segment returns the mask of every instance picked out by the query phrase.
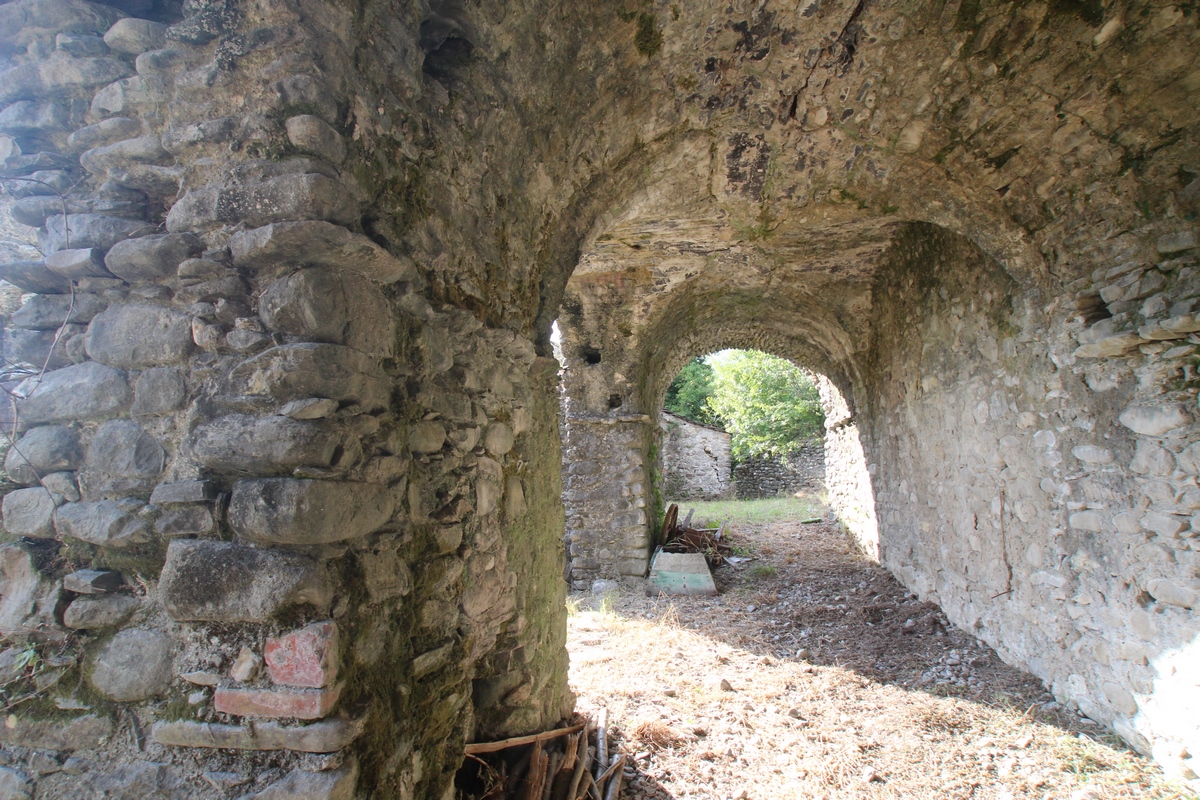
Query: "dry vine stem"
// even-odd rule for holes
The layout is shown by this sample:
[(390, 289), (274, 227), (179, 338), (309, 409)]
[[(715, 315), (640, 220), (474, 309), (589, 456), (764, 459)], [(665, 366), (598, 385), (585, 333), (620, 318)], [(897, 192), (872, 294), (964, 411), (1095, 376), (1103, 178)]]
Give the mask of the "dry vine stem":
[(569, 727), (492, 742), (467, 744), (465, 755), (470, 760), (477, 761), (489, 771), (494, 771), (495, 763), (482, 762), (479, 755), (526, 747), (530, 749), (514, 761), (510, 757), (505, 761), (513, 765), (505, 783), (503, 796), (525, 800), (603, 800), (607, 797), (615, 798), (620, 789), (620, 778), (615, 776), (624, 766), (625, 758), (622, 754), (610, 764), (601, 764), (599, 752), (609, 753), (608, 730), (605, 713), (601, 712), (597, 721), (589, 717)]

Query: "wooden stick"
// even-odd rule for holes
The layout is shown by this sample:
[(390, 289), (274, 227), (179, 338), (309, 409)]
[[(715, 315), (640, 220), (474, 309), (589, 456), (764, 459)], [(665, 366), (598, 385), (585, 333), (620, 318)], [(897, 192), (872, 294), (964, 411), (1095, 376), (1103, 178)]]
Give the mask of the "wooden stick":
[(488, 742), (467, 744), (465, 748), (465, 754), (475, 754), (495, 752), (501, 750), (547, 740), (576, 733), (583, 729), (585, 723), (579, 723), (569, 727), (492, 742)]
[(553, 788), (550, 796), (556, 799), (569, 800), (568, 789), (571, 785), (578, 760), (577, 753), (580, 740), (584, 734), (582, 732), (576, 736), (569, 737), (566, 742), (564, 756), (553, 778)]
[(598, 774), (606, 769), (608, 764), (607, 721), (607, 708), (601, 708), (597, 717), (597, 744), (596, 763), (595, 767)]
[(511, 796), (516, 790), (519, 782), (526, 777), (528, 768), (532, 761), (534, 749), (539, 748), (542, 743), (538, 742), (524, 753), (513, 766), (505, 785), (506, 796)]
[(617, 800), (621, 788), (623, 776), (623, 768), (625, 760), (625, 754), (620, 754), (615, 761), (612, 779), (608, 785), (605, 795), (605, 800)]
[(544, 774), (544, 781), (541, 794), (541, 800), (550, 800), (552, 795), (553, 785), (553, 778), (557, 773), (562, 760), (562, 753), (555, 753), (549, 757), (548, 766)]
[(577, 792), (570, 800), (583, 800), (587, 797), (589, 789), (594, 785), (592, 775), (585, 769), (582, 774), (582, 782)]
[(586, 771), (587, 763), (586, 759), (578, 759), (576, 763), (567, 794), (563, 795), (563, 800), (574, 800), (577, 794), (581, 781), (583, 773)]
[(540, 800), (542, 779), (544, 781), (544, 770), (547, 757), (540, 741), (534, 744), (529, 753), (528, 768), (516, 794), (517, 800)]
[(624, 760), (624, 754), (619, 759), (615, 760), (608, 770), (596, 780), (596, 783), (603, 787), (605, 783), (612, 775), (619, 764), (623, 766)]

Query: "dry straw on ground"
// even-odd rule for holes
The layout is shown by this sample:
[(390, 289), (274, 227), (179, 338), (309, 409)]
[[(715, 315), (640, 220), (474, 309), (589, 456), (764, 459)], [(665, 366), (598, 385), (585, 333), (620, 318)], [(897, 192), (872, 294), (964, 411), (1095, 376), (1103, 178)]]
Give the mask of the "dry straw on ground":
[(826, 798), (1059, 798), (1066, 800), (1193, 797), (1181, 787), (1167, 784), (1153, 764), (1128, 750), (1112, 734), (1054, 703), (1037, 680), (1002, 663), (988, 647), (949, 625), (936, 607), (915, 600), (883, 570), (852, 552), (834, 525), (764, 524), (735, 526), (733, 540), (756, 560), (718, 570), (719, 598), (646, 598), (642, 583), (630, 581), (610, 597), (575, 596), (570, 624), (571, 680), (584, 711), (605, 706), (637, 771), (622, 798), (752, 798), (759, 800)]

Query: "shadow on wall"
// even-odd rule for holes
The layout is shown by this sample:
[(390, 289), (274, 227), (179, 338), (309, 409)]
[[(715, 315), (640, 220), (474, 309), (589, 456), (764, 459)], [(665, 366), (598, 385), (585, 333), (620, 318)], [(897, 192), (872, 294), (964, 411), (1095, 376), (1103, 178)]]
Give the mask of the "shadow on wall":
[(881, 561), (881, 550), (874, 491), (872, 484), (872, 466), (867, 463), (858, 428), (846, 399), (834, 383), (820, 374), (817, 383), (826, 417), (824, 445), (826, 482), (829, 506), (862, 552), (876, 563)]

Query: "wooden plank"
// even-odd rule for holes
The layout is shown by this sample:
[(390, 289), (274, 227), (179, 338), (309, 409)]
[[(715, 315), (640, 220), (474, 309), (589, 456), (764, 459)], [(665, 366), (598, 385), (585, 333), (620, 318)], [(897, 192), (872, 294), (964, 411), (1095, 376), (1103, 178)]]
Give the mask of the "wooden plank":
[(556, 729), (540, 733), (521, 736), (499, 741), (467, 744), (464, 752), (469, 755), (494, 752), (505, 749), (534, 743), (540, 741), (545, 741), (567, 735), (575, 734), (584, 728), (585, 723), (581, 722), (566, 728)]

